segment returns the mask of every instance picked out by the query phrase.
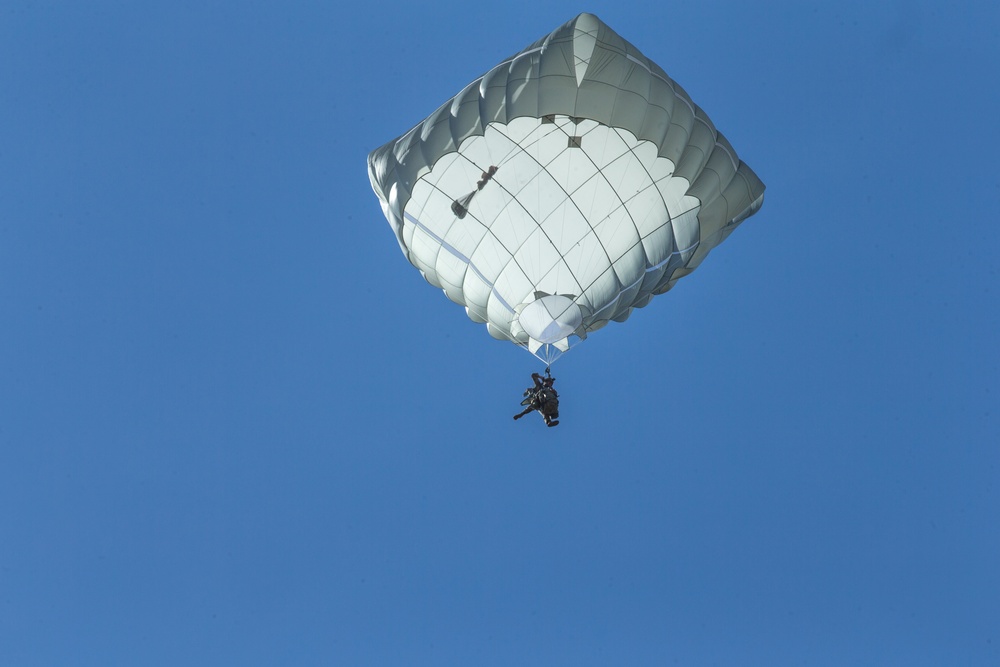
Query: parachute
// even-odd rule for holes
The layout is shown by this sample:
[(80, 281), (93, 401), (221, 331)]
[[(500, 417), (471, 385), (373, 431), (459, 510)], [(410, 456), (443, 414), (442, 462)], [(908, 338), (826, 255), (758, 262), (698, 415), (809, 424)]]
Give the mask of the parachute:
[(373, 151), (368, 159), (370, 181), (403, 253), (429, 283), (441, 289), (495, 338), (514, 342), (548, 364), (610, 321), (621, 322), (688, 274), (743, 221), (761, 208), (765, 186), (698, 106), (664, 71), (592, 14), (583, 13), (488, 71), (402, 136)]

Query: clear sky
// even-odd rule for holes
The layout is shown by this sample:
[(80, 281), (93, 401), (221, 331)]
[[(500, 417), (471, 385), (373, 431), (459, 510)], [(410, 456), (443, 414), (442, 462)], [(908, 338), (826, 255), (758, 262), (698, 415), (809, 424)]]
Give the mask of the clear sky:
[[(0, 665), (18, 667), (82, 665), (1000, 665), (1000, 258), (998, 152), (1000, 148), (1000, 10), (995, 2), (543, 2), (448, 2), (434, 3), (2, 2), (0, 23)], [(493, 339), (406, 263), (369, 187), (367, 152), (404, 132), (476, 77), (582, 11), (593, 12), (665, 69), (707, 113), (768, 186), (765, 204), (692, 274), (623, 325), (610, 324), (557, 362), (563, 423), (547, 430), (539, 418), (511, 421), (537, 359)]]

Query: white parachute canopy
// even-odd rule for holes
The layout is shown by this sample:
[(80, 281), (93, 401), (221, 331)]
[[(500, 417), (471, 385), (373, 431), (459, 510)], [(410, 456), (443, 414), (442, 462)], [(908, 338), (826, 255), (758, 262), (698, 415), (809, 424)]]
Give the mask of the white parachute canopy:
[(592, 14), (582, 14), (482, 75), (407, 133), (369, 154), (370, 181), (405, 256), (433, 286), (439, 287), (497, 339), (510, 340), (548, 363), (611, 320), (621, 321), (693, 270), (738, 224), (761, 208), (765, 187), (699, 107), (661, 69)]

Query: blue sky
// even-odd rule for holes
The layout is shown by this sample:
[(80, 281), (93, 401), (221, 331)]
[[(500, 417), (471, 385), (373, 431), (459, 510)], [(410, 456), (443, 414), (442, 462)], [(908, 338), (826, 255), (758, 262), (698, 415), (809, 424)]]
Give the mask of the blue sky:
[[(998, 257), (1000, 12), (993, 3), (571, 3), (515, 0), (505, 3), (301, 3), (2, 3), (0, 15), (0, 665), (846, 665), (1000, 664), (1000, 386)], [(366, 154), (414, 125), (468, 82), (581, 11), (593, 12), (660, 65), (691, 94), (768, 186), (764, 207), (679, 285), (626, 322), (600, 331), (557, 362), (563, 423), (547, 430), (539, 419), (510, 420), (537, 360), (515, 346), (494, 341), (405, 262), (367, 181)]]

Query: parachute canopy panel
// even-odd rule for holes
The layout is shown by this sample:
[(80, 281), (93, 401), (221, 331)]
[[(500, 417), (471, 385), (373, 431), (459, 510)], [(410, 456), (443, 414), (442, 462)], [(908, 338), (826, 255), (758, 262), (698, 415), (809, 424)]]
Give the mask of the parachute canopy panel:
[(548, 363), (610, 320), (622, 321), (693, 270), (736, 226), (760, 208), (765, 187), (698, 106), (661, 69), (592, 14), (582, 14), (478, 78), (406, 134), (370, 153), (370, 180), (404, 255), (432, 283), (465, 308), (471, 320), (486, 323), (491, 336), (512, 340)]

